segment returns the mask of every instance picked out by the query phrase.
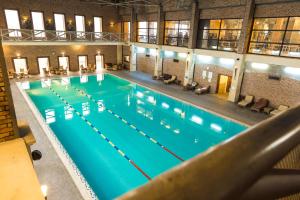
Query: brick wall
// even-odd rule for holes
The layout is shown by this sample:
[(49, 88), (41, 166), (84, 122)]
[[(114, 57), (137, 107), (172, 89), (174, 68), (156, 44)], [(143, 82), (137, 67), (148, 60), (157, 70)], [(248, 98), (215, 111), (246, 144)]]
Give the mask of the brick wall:
[(155, 58), (154, 56), (146, 57), (146, 54), (142, 53), (137, 53), (137, 71), (139, 71), (152, 75), (154, 75), (155, 62)]
[(10, 90), (8, 78), (7, 76), (5, 63), (3, 53), (2, 46), (0, 40), (0, 142), (16, 138), (18, 135), (16, 123), (16, 118), (13, 105), (12, 98)]
[(185, 60), (179, 60), (179, 62), (175, 62), (174, 63), (173, 58), (164, 58), (163, 61), (163, 73), (174, 75), (176, 75), (178, 80), (181, 80), (179, 81), (183, 82), (185, 73), (185, 69), (186, 65)]
[[(201, 86), (206, 86), (210, 85), (211, 87), (210, 92), (212, 93), (216, 93), (218, 81), (218, 75), (225, 75), (232, 76), (232, 70), (227, 69), (216, 65), (210, 64), (201, 64), (197, 63), (195, 66), (194, 77), (194, 81), (198, 82)], [(201, 73), (205, 70), (208, 75), (208, 72), (212, 72), (213, 73), (211, 81), (209, 83), (207, 76), (206, 77), (204, 80)]]
[(12, 58), (16, 57), (17, 52), (22, 57), (27, 57), (27, 62), (29, 69), (29, 74), (39, 74), (39, 70), (37, 61), (37, 57), (41, 57), (48, 56), (50, 57), (50, 66), (58, 66), (58, 56), (61, 56), (63, 51), (65, 54), (65, 56), (69, 56), (70, 67), (70, 71), (79, 71), (78, 60), (78, 55), (88, 55), (88, 64), (95, 64), (95, 56), (99, 50), (104, 57), (104, 63), (116, 63), (117, 53), (117, 47), (112, 45), (111, 46), (107, 45), (99, 45), (101, 46), (91, 45), (87, 46), (83, 45), (64, 45), (62, 46), (4, 46), (4, 51), (6, 60), (6, 64), (9, 71), (14, 71), (13, 61)]
[[(46, 23), (48, 19), (52, 19), (52, 22), (54, 22), (53, 17), (54, 19), (53, 13), (61, 13), (65, 14), (65, 18), (66, 22), (72, 21), (73, 27), (75, 27), (75, 15), (85, 15), (86, 29), (87, 30), (89, 29), (88, 22), (89, 21), (93, 22), (93, 16), (103, 17), (103, 32), (114, 32), (118, 30), (117, 25), (111, 27), (109, 22), (118, 22), (117, 8), (110, 6), (103, 7), (97, 4), (83, 3), (78, 0), (67, 0), (61, 1), (47, 0), (49, 1), (41, 0), (1, 0), (0, 9), (0, 28), (6, 28), (6, 25), (4, 11), (6, 8), (19, 10), (20, 20), (25, 16), (31, 18), (30, 10), (38, 11), (42, 11), (44, 14), (44, 19)], [(22, 28), (25, 28), (24, 25), (20, 24)]]
[(256, 99), (262, 98), (266, 98), (270, 100), (272, 106), (277, 106), (281, 104), (292, 106), (300, 103), (300, 80), (297, 80), (286, 77), (282, 77), (281, 80), (273, 80), (268, 78), (269, 73), (257, 73), (251, 72), (253, 73), (246, 72), (244, 76), (241, 93), (243, 95), (249, 94), (254, 95)]

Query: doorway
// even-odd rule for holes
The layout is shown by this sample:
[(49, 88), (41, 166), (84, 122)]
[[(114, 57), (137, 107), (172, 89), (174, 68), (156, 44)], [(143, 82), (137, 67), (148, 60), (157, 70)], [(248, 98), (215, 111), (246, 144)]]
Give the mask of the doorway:
[(218, 79), (217, 88), (217, 92), (215, 92), (219, 95), (217, 96), (225, 97), (227, 98), (229, 94), (230, 89), (232, 80), (232, 77), (230, 76), (219, 74)]
[(103, 70), (104, 66), (104, 60), (103, 55), (97, 55), (95, 56), (96, 62), (96, 72), (101, 72)]
[(27, 59), (25, 58), (13, 58), (13, 62), (15, 70), (15, 73), (20, 74), (18, 73), (23, 73), (27, 74), (28, 72)]
[(61, 66), (64, 70), (68, 70), (69, 68), (69, 57), (67, 56), (59, 56), (58, 59), (59, 69)]
[(45, 76), (44, 70), (49, 71), (49, 65), (50, 67), (49, 61), (49, 57), (38, 57), (38, 65), (40, 73), (41, 76)]

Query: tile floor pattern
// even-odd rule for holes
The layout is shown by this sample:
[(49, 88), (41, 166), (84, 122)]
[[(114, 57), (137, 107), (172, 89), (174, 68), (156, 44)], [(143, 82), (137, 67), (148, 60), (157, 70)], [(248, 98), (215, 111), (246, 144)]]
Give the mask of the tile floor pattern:
[[(17, 118), (28, 122), (37, 141), (37, 143), (32, 146), (32, 150), (39, 149), (43, 154), (43, 158), (39, 161), (35, 161), (34, 164), (40, 183), (48, 185), (48, 200), (80, 200), (82, 197), (71, 178), (65, 167), (50, 143), (50, 142), (35, 118), (33, 114), (28, 106), (23, 106), (27, 104), (18, 90), (14, 80), (11, 82), (11, 86)], [(176, 85), (166, 85), (162, 82), (153, 80), (149, 74), (138, 72), (119, 71), (117, 72), (109, 72), (111, 73), (146, 86), (159, 91), (186, 101), (229, 117), (243, 122), (250, 125), (255, 124), (267, 118), (267, 115), (252, 112), (248, 109), (244, 109), (240, 108), (235, 104), (231, 102), (225, 101), (212, 95), (204, 95), (198, 96), (190, 91), (183, 91), (182, 88)], [(33, 76), (28, 80), (34, 80), (39, 79), (39, 76)], [(70, 73), (72, 76), (80, 74), (78, 73)]]

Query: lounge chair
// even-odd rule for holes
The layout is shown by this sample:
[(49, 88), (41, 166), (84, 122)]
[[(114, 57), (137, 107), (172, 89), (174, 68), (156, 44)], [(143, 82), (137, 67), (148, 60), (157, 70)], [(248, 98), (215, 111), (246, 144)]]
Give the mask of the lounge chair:
[(80, 66), (81, 72), (82, 73), (86, 73), (87, 72), (87, 68), (82, 65)]
[(44, 75), (47, 77), (50, 77), (50, 71), (45, 68), (43, 68)]
[(279, 107), (271, 112), (270, 111), (270, 115), (273, 115), (271, 116), (279, 114), (287, 110), (288, 108), (289, 110), (289, 106), (281, 105), (279, 105)]
[(174, 82), (176, 82), (174, 81), (178, 78), (176, 77), (178, 76), (172, 75), (170, 79), (164, 80), (165, 85), (166, 84), (170, 84)]
[(195, 94), (197, 94), (197, 95), (209, 93), (210, 87), (211, 86), (206, 86), (204, 87), (200, 87), (196, 89), (195, 90)]
[(182, 88), (184, 89), (182, 90), (195, 90), (196, 88), (199, 84), (198, 83), (194, 81), (195, 82), (190, 83), (192, 84), (188, 84)]
[(269, 102), (267, 99), (262, 98), (258, 100), (251, 108), (252, 111), (260, 112), (261, 110), (268, 106)]
[(238, 101), (238, 106), (242, 107), (246, 107), (250, 105), (253, 101), (254, 100), (254, 96), (248, 95), (246, 95), (244, 99), (239, 102)]
[(105, 66), (104, 66), (106, 70), (113, 70), (113, 64), (111, 63), (105, 63)]

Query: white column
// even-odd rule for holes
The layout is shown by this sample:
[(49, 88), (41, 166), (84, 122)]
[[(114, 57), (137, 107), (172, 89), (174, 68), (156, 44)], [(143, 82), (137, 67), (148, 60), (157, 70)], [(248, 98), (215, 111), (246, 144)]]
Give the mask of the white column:
[(154, 76), (158, 76), (162, 75), (162, 65), (163, 61), (162, 52), (161, 48), (157, 48), (156, 51), (155, 65), (154, 72)]
[(131, 45), (130, 48), (130, 71), (136, 71), (137, 67), (136, 60), (137, 55), (135, 46), (133, 45)]
[(123, 59), (122, 50), (122, 45), (117, 45), (117, 64), (122, 64), (122, 59), (123, 61), (122, 57)]
[(184, 86), (188, 84), (188, 83), (192, 83), (193, 79), (194, 70), (196, 59), (196, 55), (193, 53), (188, 53), (186, 58), (185, 73), (183, 84)]
[(241, 54), (239, 54), (238, 59), (235, 60), (235, 64), (233, 68), (233, 76), (232, 81), (228, 98), (228, 100), (234, 102), (238, 101), (241, 90), (243, 76), (245, 69), (246, 62), (245, 61), (245, 55)]

